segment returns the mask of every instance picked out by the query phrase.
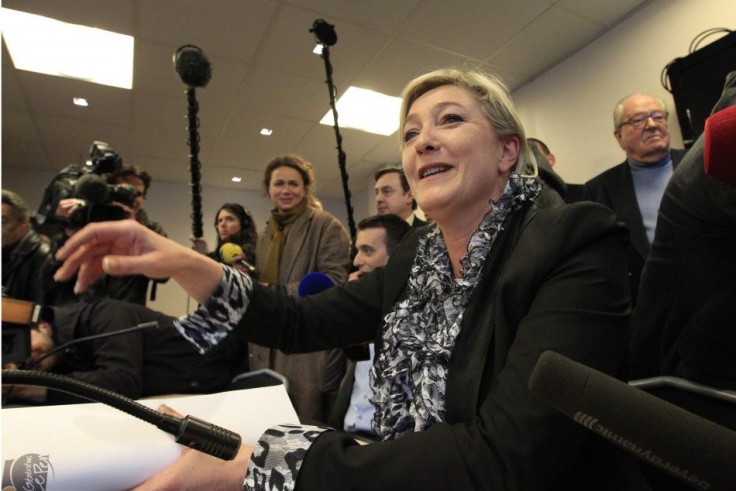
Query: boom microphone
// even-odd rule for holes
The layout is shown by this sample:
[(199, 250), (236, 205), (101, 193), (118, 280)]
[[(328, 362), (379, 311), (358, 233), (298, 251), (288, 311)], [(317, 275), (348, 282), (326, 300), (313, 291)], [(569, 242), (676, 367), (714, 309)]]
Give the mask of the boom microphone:
[(723, 463), (736, 455), (736, 432), (732, 431), (598, 371), (551, 351), (546, 351), (541, 356), (530, 378), (529, 387), (531, 393), (586, 428), (626, 450), (641, 459), (698, 489), (729, 489), (736, 481), (736, 466)]
[(174, 55), (174, 63), (176, 72), (184, 83), (190, 87), (205, 87), (210, 80), (212, 75), (211, 65), (207, 57), (199, 47), (192, 45), (183, 45), (178, 49)]
[(736, 187), (736, 106), (730, 106), (715, 113), (706, 119), (704, 132), (703, 155), (705, 173), (715, 179), (732, 186)]
[(337, 40), (337, 35), (333, 25), (328, 23), (322, 19), (318, 19), (314, 21), (312, 28), (308, 31), (314, 34), (317, 41), (324, 46), (332, 46), (336, 44)]

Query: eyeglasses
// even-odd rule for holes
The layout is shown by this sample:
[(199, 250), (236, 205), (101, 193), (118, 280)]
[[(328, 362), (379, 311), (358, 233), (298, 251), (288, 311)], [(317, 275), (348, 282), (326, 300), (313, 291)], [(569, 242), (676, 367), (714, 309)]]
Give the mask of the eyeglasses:
[(643, 113), (637, 114), (633, 116), (627, 120), (619, 124), (619, 128), (625, 125), (630, 125), (634, 128), (639, 128), (644, 126), (650, 117), (656, 124), (662, 124), (667, 122), (668, 112), (664, 111), (654, 111), (650, 113)]

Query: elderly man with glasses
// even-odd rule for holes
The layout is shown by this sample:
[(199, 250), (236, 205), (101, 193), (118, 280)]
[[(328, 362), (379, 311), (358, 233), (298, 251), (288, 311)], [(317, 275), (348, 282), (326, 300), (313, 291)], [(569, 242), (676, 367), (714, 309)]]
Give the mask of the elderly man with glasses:
[(638, 93), (626, 97), (617, 103), (613, 113), (615, 138), (626, 154), (625, 161), (588, 181), (585, 185), (585, 199), (601, 203), (613, 210), (630, 229), (630, 239), (627, 258), (632, 290), (632, 299), (635, 303), (640, 275), (654, 235), (659, 205), (667, 183), (685, 151), (670, 149), (670, 135), (667, 119), (669, 114), (665, 102), (660, 98)]

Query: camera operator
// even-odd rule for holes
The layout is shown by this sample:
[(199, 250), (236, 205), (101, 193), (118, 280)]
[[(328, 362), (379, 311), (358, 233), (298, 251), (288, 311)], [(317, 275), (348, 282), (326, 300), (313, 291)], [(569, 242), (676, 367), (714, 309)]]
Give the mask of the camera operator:
[[(56, 175), (45, 189), (42, 201), (34, 218), (34, 227), (38, 233), (49, 238), (54, 245), (61, 246), (67, 237), (66, 228), (80, 228), (89, 221), (98, 221), (121, 218), (117, 216), (108, 216), (119, 211), (110, 207), (96, 206), (104, 205), (109, 193), (102, 176), (119, 171), (122, 165), (122, 159), (107, 143), (96, 141), (90, 146), (89, 159), (86, 165), (73, 163), (65, 167)], [(93, 206), (82, 207), (88, 203)]]
[(146, 172), (140, 170), (136, 165), (123, 165), (121, 169), (111, 175), (108, 182), (115, 185), (132, 185), (136, 190), (136, 195), (130, 208), (133, 214), (132, 218), (161, 235), (167, 236), (160, 224), (149, 219), (147, 213), (142, 207), (152, 180), (150, 175)]
[[(151, 177), (134, 166), (124, 166), (120, 157), (107, 143), (96, 141), (91, 144), (89, 166), (71, 164), (56, 175), (44, 192), (44, 197), (37, 214), (39, 232), (49, 237), (58, 248), (74, 233), (90, 222), (135, 219), (157, 233), (166, 236), (160, 225), (149, 221), (141, 206), (151, 181)], [(149, 279), (141, 275), (120, 277), (103, 277), (86, 297), (90, 300), (106, 297), (145, 305)], [(50, 281), (45, 295), (46, 303), (53, 305), (63, 305), (77, 297), (72, 290), (73, 283), (57, 285)], [(54, 271), (45, 271), (45, 277), (50, 277)], [(152, 298), (156, 295), (154, 282)]]

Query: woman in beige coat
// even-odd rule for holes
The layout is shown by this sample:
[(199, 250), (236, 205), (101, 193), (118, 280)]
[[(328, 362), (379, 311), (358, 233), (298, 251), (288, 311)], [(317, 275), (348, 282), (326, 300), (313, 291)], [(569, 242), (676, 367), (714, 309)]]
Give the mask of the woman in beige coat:
[[(260, 283), (284, 286), (290, 294), (297, 295), (299, 282), (307, 273), (318, 272), (326, 274), (337, 284), (346, 282), (350, 263), (349, 238), (345, 229), (335, 217), (313, 206), (315, 184), (311, 164), (296, 154), (275, 158), (266, 165), (263, 184), (269, 197), (275, 205), (265, 229), (259, 236), (256, 248), (256, 265), (261, 272)], [(304, 354), (286, 355), (279, 351), (250, 343), (250, 369), (270, 368), (284, 375), (289, 380), (289, 394), (301, 420), (325, 421), (328, 415), (345, 369), (345, 360), (341, 350), (335, 350)]]

